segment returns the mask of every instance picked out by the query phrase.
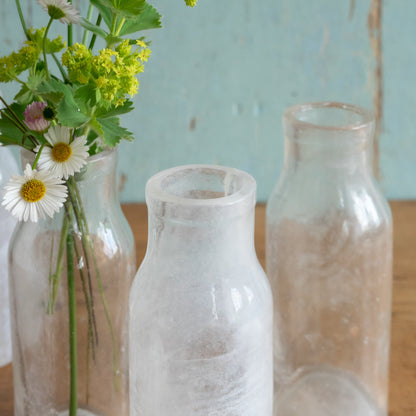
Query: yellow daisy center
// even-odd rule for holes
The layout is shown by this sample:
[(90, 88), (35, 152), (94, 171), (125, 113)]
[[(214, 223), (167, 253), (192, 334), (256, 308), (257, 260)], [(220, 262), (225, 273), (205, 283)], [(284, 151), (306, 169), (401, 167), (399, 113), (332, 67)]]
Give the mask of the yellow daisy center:
[(62, 142), (55, 144), (52, 149), (52, 158), (57, 162), (61, 163), (65, 162), (71, 157), (72, 151), (70, 145)]
[(21, 189), (21, 194), (24, 200), (28, 202), (37, 202), (45, 196), (46, 192), (46, 188), (43, 182), (39, 180), (35, 179), (31, 179), (24, 184)]

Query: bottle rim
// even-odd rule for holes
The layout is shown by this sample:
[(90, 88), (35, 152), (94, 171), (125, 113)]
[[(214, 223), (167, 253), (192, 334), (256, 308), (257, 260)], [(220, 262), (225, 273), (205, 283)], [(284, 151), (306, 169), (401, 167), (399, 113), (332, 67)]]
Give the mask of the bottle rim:
[[(368, 128), (368, 127), (373, 125), (375, 118), (373, 112), (364, 108), (354, 105), (339, 102), (325, 101), (323, 102), (314, 102), (301, 104), (290, 107), (284, 111), (283, 118), (284, 122), (293, 125), (297, 128), (308, 129), (313, 129), (331, 131), (355, 131)], [(348, 113), (357, 119), (352, 122), (331, 124), (317, 123), (305, 120), (301, 117), (313, 111), (328, 110), (328, 109), (341, 110), (345, 115)]]
[[(234, 206), (246, 202), (250, 202), (250, 206), (255, 204), (256, 186), (256, 182), (251, 175), (243, 171), (234, 168), (216, 165), (202, 164), (191, 164), (170, 168), (156, 174), (149, 179), (146, 185), (146, 200), (148, 204), (161, 203), (186, 207), (211, 208), (217, 208)], [(217, 182), (213, 185), (216, 189), (198, 189), (198, 182), (204, 181), (204, 175), (208, 181), (212, 177)], [(210, 197), (214, 192), (219, 196)], [(202, 196), (207, 191), (207, 197)]]

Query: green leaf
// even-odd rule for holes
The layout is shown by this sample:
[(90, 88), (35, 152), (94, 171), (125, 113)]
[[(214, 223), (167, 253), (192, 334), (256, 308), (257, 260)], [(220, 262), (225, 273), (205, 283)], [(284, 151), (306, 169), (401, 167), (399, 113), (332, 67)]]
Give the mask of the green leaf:
[(87, 20), (85, 19), (84, 19), (80, 22), (81, 26), (104, 39), (108, 36), (108, 33), (106, 31), (99, 27), (93, 24)]
[(105, 145), (111, 148), (116, 146), (120, 141), (122, 139), (133, 140), (132, 133), (127, 130), (119, 125), (120, 121), (116, 116), (112, 118), (103, 119), (99, 119), (92, 120), (91, 125), (95, 131), (101, 138)]
[[(14, 145), (23, 146), (23, 139), (25, 135), (15, 124), (15, 123), (10, 120), (9, 117), (13, 118), (12, 113), (6, 109), (1, 112), (0, 123), (0, 142), (4, 145)], [(23, 113), (26, 106), (15, 103), (13, 103), (10, 107), (20, 120), (24, 119)], [(31, 142), (26, 139), (26, 147), (31, 147)], [(10, 116), (8, 117), (2, 113), (5, 113)]]
[(90, 3), (97, 8), (97, 9), (103, 18), (105, 22), (109, 29), (111, 29), (112, 19), (112, 12), (109, 8), (102, 4), (100, 0), (90, 0)]
[(97, 101), (97, 91), (100, 91), (93, 85), (88, 84), (80, 87), (76, 90), (74, 97), (77, 103), (82, 103), (91, 107), (96, 105)]
[(101, 108), (97, 110), (95, 114), (96, 114), (97, 117), (102, 119), (109, 118), (117, 116), (128, 113), (134, 109), (133, 105), (133, 101), (128, 100), (122, 105), (117, 107), (113, 106), (112, 106), (108, 109)]
[(65, 95), (66, 90), (67, 86), (61, 82), (57, 80), (52, 78), (52, 79), (43, 82), (39, 85), (37, 89), (37, 93), (43, 98), (56, 106), (59, 104)]
[(137, 32), (138, 31), (157, 28), (161, 28), (161, 16), (154, 7), (147, 3), (146, 3), (144, 8), (141, 14), (134, 19), (126, 21), (120, 32), (120, 36)]
[(45, 77), (45, 71), (37, 71), (33, 74), (29, 75), (27, 82), (24, 84), (19, 92), (14, 98), (18, 103), (27, 105), (34, 101), (37, 89), (44, 79)]
[(14, 98), (14, 100), (21, 104), (28, 104), (33, 101), (34, 101), (35, 97), (33, 93), (27, 86), (28, 85), (23, 85), (19, 92), (18, 92)]
[[(90, 2), (101, 11), (105, 8), (106, 9), (111, 11), (111, 13), (116, 15), (119, 17), (123, 17), (127, 19), (132, 18), (139, 15), (142, 11), (146, 3), (146, 0), (93, 0)], [(103, 17), (109, 27), (111, 27), (112, 17), (108, 20), (108, 12), (106, 12), (106, 19), (103, 13)]]
[(89, 118), (87, 114), (87, 103), (84, 102), (83, 96), (76, 98), (76, 88), (72, 87), (68, 84), (65, 84), (52, 78), (51, 80), (43, 82), (38, 89), (38, 93), (56, 106), (58, 121), (63, 125), (69, 127), (77, 128), (89, 121)]

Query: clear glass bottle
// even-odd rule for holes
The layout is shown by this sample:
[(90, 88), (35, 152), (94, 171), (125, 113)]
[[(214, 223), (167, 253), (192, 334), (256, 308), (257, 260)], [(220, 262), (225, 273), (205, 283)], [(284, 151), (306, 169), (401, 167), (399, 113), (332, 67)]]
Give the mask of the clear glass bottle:
[[(392, 284), (392, 222), (389, 206), (379, 189), (373, 175), (372, 158), (374, 119), (371, 113), (361, 108), (343, 104), (325, 102), (296, 106), (284, 112), (285, 156), (283, 172), (267, 204), (267, 233), (266, 256), (267, 270), (274, 296), (274, 372), (276, 405), (275, 411), (279, 416), (304, 414), (301, 409), (311, 411), (318, 396), (322, 406), (314, 415), (387, 415), (387, 398)], [(282, 411), (292, 407), (292, 403), (283, 403), (279, 400), (297, 401), (298, 412)], [(350, 407), (345, 408), (346, 397), (350, 397)], [(307, 389), (313, 384), (315, 394)]]
[(131, 416), (272, 416), (273, 383), (272, 368), (272, 298), (268, 281), (257, 259), (254, 247), (254, 216), (256, 185), (251, 176), (236, 169), (205, 165), (194, 165), (174, 168), (157, 174), (148, 181), (146, 194), (149, 216), (149, 237), (146, 255), (133, 283), (130, 299), (130, 380)]
[(1, 194), (3, 188), (7, 183), (11, 176), (19, 173), (18, 165), (11, 151), (6, 147), (0, 146), (0, 368), (11, 362), (12, 356), (11, 336), (10, 325), (9, 296), (8, 269), (8, 249), (10, 239), (16, 224), (15, 220), (10, 213), (5, 210), (1, 204), (2, 197)]
[[(128, 300), (130, 288), (136, 269), (134, 241), (131, 230), (121, 210), (117, 195), (116, 182), (117, 151), (107, 151), (90, 158), (84, 170), (75, 176), (89, 230), (88, 249), (86, 256), (78, 228), (74, 261), (76, 265), (75, 269), (78, 394), (78, 416), (129, 416), (128, 377)], [(15, 416), (47, 416), (68, 415), (70, 387), (70, 353), (68, 290), (65, 260), (62, 266), (54, 306), (51, 311), (52, 275), (56, 268), (64, 212), (62, 208), (52, 219), (41, 220), (37, 223), (28, 222), (19, 224), (12, 240), (10, 251), (10, 268), (15, 406)], [(85, 292), (92, 295), (87, 307)]]

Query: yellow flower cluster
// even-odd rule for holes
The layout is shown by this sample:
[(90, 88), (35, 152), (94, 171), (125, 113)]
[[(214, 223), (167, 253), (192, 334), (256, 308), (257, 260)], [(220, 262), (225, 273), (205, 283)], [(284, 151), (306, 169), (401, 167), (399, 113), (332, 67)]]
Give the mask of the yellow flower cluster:
[[(27, 40), (19, 51), (0, 58), (0, 82), (8, 82), (16, 79), (19, 74), (32, 67), (37, 63), (39, 57), (42, 52), (43, 44), (43, 39), (46, 28), (35, 30), (31, 28), (28, 33), (31, 40)], [(46, 53), (56, 53), (63, 49), (65, 45), (60, 35), (55, 39), (51, 40), (47, 39), (46, 46)]]
[(94, 56), (90, 50), (84, 45), (78, 43), (71, 47), (63, 54), (62, 61), (63, 65), (68, 69), (68, 76), (71, 81), (81, 84), (90, 84), (97, 89), (98, 94), (107, 106), (112, 105), (118, 106), (123, 104), (126, 100), (128, 95), (133, 96), (138, 92), (139, 82), (136, 76), (144, 70), (144, 62), (147, 62), (151, 52), (145, 43), (141, 41), (137, 41), (138, 48), (134, 50), (127, 39), (118, 45), (114, 50), (106, 48), (99, 51), (98, 55)]
[(197, 0), (185, 0), (186, 5), (191, 6), (189, 7), (193, 7), (197, 4)]
[(40, 54), (40, 51), (36, 44), (32, 41), (26, 41), (22, 47), (17, 53), (15, 52), (7, 56), (0, 57), (0, 81), (5, 83), (16, 79), (18, 75), (31, 67), (36, 64), (37, 61)]

